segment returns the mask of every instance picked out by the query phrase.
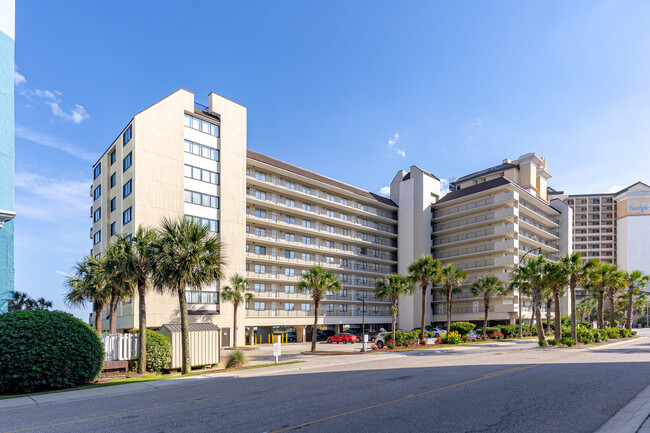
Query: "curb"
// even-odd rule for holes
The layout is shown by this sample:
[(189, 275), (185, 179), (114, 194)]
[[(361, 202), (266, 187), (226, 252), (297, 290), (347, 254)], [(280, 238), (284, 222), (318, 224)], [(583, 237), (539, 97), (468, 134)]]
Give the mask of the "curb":
[(650, 385), (649, 385), (638, 394), (626, 405), (622, 408), (608, 421), (597, 430), (596, 433), (637, 433), (644, 423), (650, 416)]

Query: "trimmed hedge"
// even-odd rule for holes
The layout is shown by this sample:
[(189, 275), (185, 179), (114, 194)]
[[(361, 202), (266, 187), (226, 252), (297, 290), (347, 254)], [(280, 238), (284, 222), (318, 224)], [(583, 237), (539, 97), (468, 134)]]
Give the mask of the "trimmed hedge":
[(458, 332), (462, 337), (462, 335), (466, 335), (473, 330), (476, 326), (477, 325), (467, 322), (455, 322), (450, 324), (450, 331), (453, 332)]
[(147, 341), (146, 348), (147, 352), (146, 367), (146, 371), (156, 372), (160, 372), (164, 369), (168, 369), (170, 365), (172, 356), (172, 346), (170, 341), (167, 337), (152, 330), (147, 330)]
[(85, 385), (97, 377), (102, 369), (105, 355), (103, 345), (97, 332), (88, 325), (68, 313), (56, 311), (17, 311), (0, 315), (0, 381), (0, 393), (28, 393), (52, 389), (63, 389)]

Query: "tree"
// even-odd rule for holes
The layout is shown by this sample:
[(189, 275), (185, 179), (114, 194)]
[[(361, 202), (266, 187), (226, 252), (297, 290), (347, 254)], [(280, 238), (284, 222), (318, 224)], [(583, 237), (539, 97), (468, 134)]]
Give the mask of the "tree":
[(36, 301), (35, 311), (36, 310), (41, 310), (39, 311), (47, 310), (51, 310), (53, 306), (53, 305), (52, 301), (49, 301), (42, 297), (39, 297)]
[(450, 264), (441, 269), (440, 283), (443, 285), (440, 293), (446, 295), (447, 305), (447, 322), (446, 329), (449, 333), (451, 322), (451, 306), (453, 293), (457, 293), (460, 291), (459, 286), (467, 279), (467, 273), (463, 270), (454, 266), (453, 264)]
[(429, 284), (437, 284), (439, 281), (441, 273), (441, 265), (440, 261), (436, 260), (430, 255), (424, 255), (410, 264), (408, 268), (409, 277), (414, 285), (419, 284), (422, 296), (421, 307), (421, 342), (425, 342), (425, 323), (427, 302), (426, 301), (428, 288)]
[[(546, 284), (552, 296), (552, 300), (555, 307), (554, 316), (554, 338), (559, 341), (562, 337), (561, 313), (560, 302), (560, 298), (565, 294), (564, 289), (569, 283), (569, 277), (564, 267), (561, 263), (549, 262), (544, 266), (544, 271), (546, 275)], [(550, 304), (549, 306), (549, 313), (547, 314), (549, 326), (550, 324)]]
[(597, 296), (597, 325), (599, 329), (604, 329), (604, 297), (605, 291), (612, 279), (612, 274), (616, 271), (616, 267), (614, 265), (597, 261), (593, 261), (590, 269), (588, 281), (585, 286)]
[(144, 374), (146, 370), (147, 345), (146, 318), (146, 294), (154, 267), (155, 261), (153, 253), (154, 245), (157, 239), (156, 232), (147, 228), (139, 227), (134, 235), (130, 238), (120, 235), (117, 236), (116, 243), (120, 253), (120, 264), (125, 276), (137, 289), (139, 303), (138, 307), (139, 313), (139, 351), (138, 372)]
[(625, 272), (617, 270), (610, 274), (610, 277), (607, 284), (606, 291), (610, 305), (610, 327), (615, 327), (616, 321), (616, 308), (615, 301), (616, 295), (620, 293), (626, 287)]
[(520, 287), (525, 287), (530, 289), (532, 293), (532, 302), (536, 319), (538, 340), (541, 346), (546, 343), (545, 336), (542, 327), (541, 313), (542, 299), (542, 292), (545, 282), (544, 267), (546, 260), (543, 255), (539, 255), (538, 257), (530, 260), (523, 266), (520, 266), (514, 270), (511, 279), (512, 283)]
[(316, 350), (317, 329), (319, 313), (319, 306), (322, 299), (329, 293), (335, 293), (341, 290), (342, 287), (340, 282), (332, 272), (326, 270), (319, 266), (314, 266), (305, 273), (297, 286), (303, 293), (307, 293), (311, 295), (314, 306), (314, 324), (312, 330), (311, 352)]
[(375, 294), (378, 299), (386, 299), (390, 301), (389, 313), (392, 319), (392, 341), (396, 342), (395, 335), (396, 321), (398, 314), (398, 302), (400, 297), (413, 293), (414, 288), (412, 277), (407, 277), (397, 274), (386, 274), (386, 280), (380, 279), (376, 280), (376, 285)]
[(224, 301), (231, 302), (233, 303), (234, 310), (233, 337), (233, 347), (237, 347), (237, 313), (239, 305), (242, 301), (249, 302), (253, 301), (253, 294), (245, 292), (248, 286), (248, 281), (239, 275), (237, 273), (231, 277), (231, 286), (223, 287), (221, 296)]
[(87, 302), (91, 302), (93, 310), (95, 323), (94, 326), (97, 332), (101, 333), (102, 329), (101, 325), (103, 308), (109, 298), (109, 294), (104, 283), (103, 268), (100, 261), (91, 256), (87, 256), (75, 264), (73, 274), (67, 276), (64, 285), (68, 290), (64, 295), (64, 302), (69, 306), (82, 306)]
[(135, 284), (130, 278), (123, 265), (125, 252), (121, 245), (117, 242), (113, 242), (108, 245), (106, 250), (100, 261), (103, 270), (100, 274), (104, 279), (104, 284), (110, 292), (109, 311), (109, 331), (112, 335), (117, 332), (117, 309), (120, 302), (132, 299), (134, 292)]
[(486, 275), (481, 277), (474, 282), (471, 289), (474, 296), (477, 297), (483, 297), (485, 316), (484, 320), (483, 333), (486, 334), (489, 323), (488, 318), (490, 303), (493, 296), (504, 295), (508, 294), (508, 289), (501, 283), (497, 277), (490, 275)]
[(579, 317), (581, 321), (582, 321), (586, 315), (588, 320), (591, 318), (587, 317), (592, 313), (593, 309), (593, 306), (588, 299), (585, 299), (576, 305), (576, 309), (577, 317)]
[(36, 301), (35, 301), (26, 293), (18, 291), (14, 291), (14, 299), (9, 301), (8, 306), (8, 311), (34, 310), (36, 305)]
[(640, 270), (635, 270), (625, 274), (625, 281), (627, 288), (627, 315), (626, 326), (628, 330), (631, 330), (633, 318), (633, 313), (634, 295), (647, 285), (650, 280), (650, 276), (643, 274)]
[(567, 277), (570, 290), (571, 318), (571, 336), (572, 340), (577, 341), (576, 302), (576, 288), (579, 286), (583, 286), (588, 280), (590, 270), (594, 265), (594, 261), (582, 261), (580, 253), (574, 253), (570, 255), (566, 254), (561, 256), (559, 262), (563, 272)]
[(201, 290), (205, 286), (216, 282), (222, 278), (222, 267), (224, 263), (222, 256), (222, 246), (217, 236), (211, 234), (206, 226), (182, 218), (177, 220), (163, 219), (158, 232), (159, 239), (153, 245), (153, 253), (156, 258), (153, 271), (153, 280), (156, 290), (177, 295), (179, 303), (181, 326), (182, 356), (182, 374), (188, 374), (191, 369), (189, 347), (189, 330), (186, 291), (189, 287)]

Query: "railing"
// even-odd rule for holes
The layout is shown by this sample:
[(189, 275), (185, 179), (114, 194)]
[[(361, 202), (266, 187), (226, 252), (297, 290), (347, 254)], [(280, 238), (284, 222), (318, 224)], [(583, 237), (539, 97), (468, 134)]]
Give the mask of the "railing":
[(559, 237), (559, 232), (541, 224), (521, 214), (520, 213), (519, 219), (541, 230), (554, 236)]
[(495, 213), (489, 213), (491, 214), (486, 214), (460, 220), (441, 224), (434, 224), (434, 231), (446, 230), (447, 229), (459, 227), (475, 223), (480, 222), (491, 220), (495, 218)]
[[(312, 311), (295, 310), (282, 310), (278, 309), (274, 310), (256, 310), (248, 309), (245, 314), (249, 317), (313, 317), (314, 315)], [(362, 318), (363, 316), (368, 317), (388, 317), (389, 313), (387, 309), (383, 311), (373, 311), (369, 310), (364, 313), (363, 312), (351, 307), (349, 311), (324, 311), (321, 309), (319, 313), (319, 317), (357, 317)]]
[(465, 263), (455, 265), (457, 266), (457, 267), (462, 269), (465, 270), (476, 268), (489, 266), (493, 266), (494, 264), (494, 260), (492, 259), (487, 259), (489, 260), (484, 260)]
[(494, 244), (487, 244), (489, 245), (484, 245), (466, 248), (460, 249), (455, 250), (447, 252), (436, 252), (433, 257), (437, 259), (447, 258), (470, 254), (480, 252), (490, 251), (494, 250)]
[(484, 236), (493, 235), (496, 231), (492, 228), (489, 229), (481, 230), (473, 232), (451, 236), (443, 237), (434, 237), (434, 245), (438, 245), (455, 242), (463, 240), (472, 239)]
[(559, 221), (558, 217), (545, 212), (538, 208), (530, 204), (523, 200), (520, 200), (519, 203), (522, 206), (534, 212), (555, 223), (559, 225)]
[(554, 242), (548, 241), (532, 233), (522, 229), (519, 229), (519, 234), (526, 238), (543, 244), (555, 249), (559, 249), (558, 244)]
[(138, 358), (138, 350), (139, 334), (101, 334), (100, 336), (104, 346), (105, 356), (105, 362), (118, 361), (133, 360)]
[(491, 204), (495, 202), (494, 198), (488, 198), (462, 205), (459, 205), (451, 208), (434, 211), (433, 218), (436, 218), (449, 215), (484, 206)]

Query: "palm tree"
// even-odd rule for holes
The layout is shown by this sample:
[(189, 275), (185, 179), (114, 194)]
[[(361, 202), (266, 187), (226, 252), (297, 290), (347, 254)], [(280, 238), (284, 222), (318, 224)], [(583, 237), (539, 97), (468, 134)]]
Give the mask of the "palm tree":
[(221, 296), (223, 300), (233, 303), (234, 310), (233, 337), (233, 347), (237, 347), (237, 312), (241, 301), (250, 302), (254, 299), (252, 293), (247, 293), (246, 290), (248, 286), (248, 281), (239, 275), (236, 274), (231, 277), (231, 286), (227, 286), (222, 289)]
[(139, 306), (139, 351), (138, 372), (144, 374), (146, 370), (146, 360), (147, 356), (146, 349), (146, 294), (155, 263), (153, 252), (154, 245), (157, 239), (156, 232), (147, 228), (139, 227), (134, 235), (130, 238), (120, 235), (117, 236), (116, 243), (120, 251), (121, 265), (122, 269), (129, 281), (137, 287)]
[(540, 345), (545, 344), (545, 336), (542, 327), (541, 313), (542, 299), (542, 291), (545, 284), (544, 266), (546, 261), (543, 255), (539, 255), (538, 257), (530, 260), (523, 266), (516, 268), (512, 274), (511, 281), (520, 287), (525, 287), (530, 289), (532, 293), (532, 302), (537, 324), (537, 334)]
[(398, 301), (401, 296), (405, 296), (412, 293), (414, 289), (412, 277), (407, 277), (397, 274), (386, 274), (386, 280), (380, 279), (376, 280), (376, 285), (375, 294), (378, 299), (388, 299), (390, 303), (389, 313), (392, 319), (392, 341), (395, 342), (395, 335), (396, 321), (398, 313)]
[(298, 288), (304, 293), (310, 293), (314, 304), (314, 324), (312, 330), (311, 352), (316, 350), (317, 329), (319, 313), (319, 306), (321, 301), (327, 293), (335, 293), (341, 290), (342, 287), (340, 282), (333, 273), (324, 269), (320, 266), (314, 266), (305, 273), (299, 283)]
[(35, 302), (35, 309), (38, 310), (47, 310), (52, 309), (53, 305), (52, 301), (49, 301), (42, 297), (39, 297)]
[(104, 278), (104, 284), (110, 292), (109, 311), (109, 331), (112, 335), (117, 332), (117, 309), (120, 302), (132, 299), (134, 293), (135, 283), (131, 280), (129, 275), (123, 265), (125, 258), (125, 251), (121, 244), (117, 242), (111, 242), (108, 246), (100, 263), (103, 269), (101, 274)]
[(643, 274), (640, 270), (635, 270), (625, 274), (625, 280), (627, 288), (627, 315), (626, 326), (629, 331), (631, 329), (633, 318), (633, 313), (634, 295), (639, 292), (640, 289), (645, 287), (650, 280), (650, 276)]
[(100, 261), (91, 256), (87, 256), (75, 264), (73, 274), (67, 276), (64, 285), (68, 290), (64, 295), (64, 302), (69, 306), (82, 306), (87, 302), (91, 302), (93, 310), (95, 323), (94, 327), (100, 334), (102, 330), (101, 326), (103, 307), (108, 302), (109, 294), (104, 284), (103, 267)]
[(188, 313), (186, 297), (186, 289), (191, 288), (202, 290), (203, 286), (215, 283), (222, 278), (222, 267), (224, 263), (221, 244), (218, 238), (209, 232), (208, 227), (182, 218), (177, 220), (163, 219), (158, 233), (159, 239), (154, 243), (153, 252), (156, 259), (153, 271), (153, 277), (154, 287), (159, 291), (178, 295), (181, 326), (182, 354), (182, 374), (188, 374), (191, 369), (189, 347), (189, 334)]
[(463, 270), (454, 266), (453, 264), (450, 264), (441, 269), (440, 281), (442, 285), (440, 293), (446, 295), (447, 305), (447, 323), (446, 331), (449, 332), (451, 323), (451, 306), (453, 293), (457, 293), (460, 291), (459, 286), (467, 279), (467, 273)]
[(595, 262), (593, 261), (582, 261), (580, 253), (574, 253), (570, 255), (566, 254), (561, 256), (559, 262), (562, 269), (568, 280), (570, 290), (571, 316), (571, 336), (572, 340), (577, 341), (576, 296), (576, 288), (585, 284), (588, 280), (589, 273)]
[[(546, 277), (546, 284), (548, 287), (552, 296), (552, 300), (555, 307), (554, 316), (554, 338), (558, 340), (562, 338), (562, 333), (560, 299), (565, 294), (564, 289), (569, 283), (569, 278), (564, 268), (561, 263), (550, 262), (545, 265), (544, 270)], [(548, 324), (550, 327), (550, 304), (549, 306), (549, 311), (547, 315)]]
[(441, 265), (440, 261), (436, 260), (430, 255), (424, 255), (410, 264), (408, 268), (409, 276), (413, 284), (419, 284), (421, 291), (422, 300), (421, 305), (421, 342), (425, 342), (425, 321), (427, 300), (426, 302), (428, 288), (429, 284), (437, 284), (440, 278), (441, 272)]
[(600, 262), (594, 262), (594, 263), (590, 270), (588, 283), (586, 284), (587, 288), (597, 296), (597, 325), (599, 329), (604, 329), (604, 297), (605, 291), (609, 284), (613, 274), (616, 270), (615, 266), (611, 264)]
[(576, 306), (576, 312), (581, 321), (584, 317), (586, 315), (590, 315), (593, 310), (593, 305), (586, 299), (582, 301)]
[(483, 296), (485, 314), (483, 330), (483, 334), (487, 334), (488, 323), (488, 317), (490, 302), (493, 296), (504, 295), (508, 294), (508, 289), (501, 283), (497, 277), (489, 275), (482, 276), (474, 282), (471, 288), (472, 292), (475, 297)]
[(620, 293), (626, 286), (625, 274), (624, 271), (617, 270), (612, 272), (609, 279), (606, 291), (610, 305), (610, 327), (615, 327), (616, 319), (616, 308), (615, 301), (616, 295)]
[(34, 300), (26, 293), (18, 291), (14, 291), (14, 299), (8, 302), (8, 311), (33, 310), (36, 306), (36, 301)]

